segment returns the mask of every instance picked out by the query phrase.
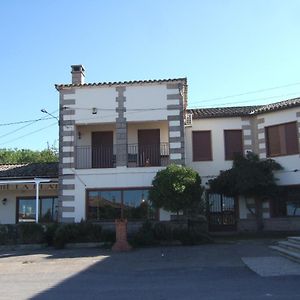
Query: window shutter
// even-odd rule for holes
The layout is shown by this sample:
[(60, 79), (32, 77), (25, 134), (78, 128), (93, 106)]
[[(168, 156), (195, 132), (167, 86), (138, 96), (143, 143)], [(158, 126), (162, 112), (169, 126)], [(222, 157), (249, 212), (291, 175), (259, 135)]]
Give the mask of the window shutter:
[(235, 155), (238, 154), (243, 154), (243, 145), (242, 134), (242, 130), (224, 130), (224, 134), (225, 154), (225, 159), (228, 160), (233, 160)]
[(280, 140), (279, 131), (279, 126), (270, 126), (272, 127), (268, 127), (266, 131), (267, 131), (267, 141), (268, 155), (271, 156), (276, 156), (281, 154)]
[(209, 131), (193, 131), (192, 135), (193, 149), (193, 161), (208, 161), (212, 160), (212, 156), (211, 137), (211, 132)]
[(291, 123), (285, 124), (285, 128), (286, 146), (287, 153), (288, 155), (293, 154), (297, 154), (299, 151), (298, 139), (297, 132), (297, 126), (296, 122)]

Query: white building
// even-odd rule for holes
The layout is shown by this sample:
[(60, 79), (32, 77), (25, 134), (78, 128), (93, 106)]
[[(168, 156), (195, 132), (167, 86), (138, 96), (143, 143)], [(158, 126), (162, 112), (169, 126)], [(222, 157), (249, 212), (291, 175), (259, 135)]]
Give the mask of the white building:
[[(113, 220), (120, 215), (122, 202), (125, 216), (129, 219), (144, 219), (147, 213), (154, 217), (153, 213), (146, 210), (148, 190), (156, 173), (170, 163), (184, 164), (184, 113), (187, 101), (186, 78), (177, 79), (85, 84), (84, 79), (84, 67), (76, 64), (72, 69), (72, 84), (55, 85), (60, 94), (60, 164), (59, 197), (62, 208), (60, 214), (62, 222), (78, 222), (83, 219), (92, 220)], [(160, 219), (169, 218), (161, 210)]]
[[(263, 214), (266, 230), (300, 230), (300, 98), (293, 99), (267, 105), (259, 106), (195, 109), (187, 109), (187, 78), (120, 82), (94, 83), (84, 83), (85, 71), (82, 65), (73, 65), (72, 70), (72, 83), (55, 85), (59, 92), (60, 124), (59, 138), (60, 142), (59, 181), (58, 187), (59, 205), (58, 219), (62, 222), (78, 222), (82, 220), (101, 221), (111, 221), (121, 216), (121, 207), (124, 207), (124, 216), (131, 221), (149, 218), (164, 220), (170, 220), (172, 216), (165, 211), (153, 212), (148, 205), (148, 191), (157, 172), (171, 163), (188, 166), (199, 172), (204, 186), (208, 188), (208, 180), (214, 178), (223, 170), (231, 168), (234, 153), (251, 151), (263, 158), (270, 157), (278, 161), (285, 169), (276, 173), (278, 184), (286, 187), (279, 199), (266, 198), (263, 204)], [(236, 199), (211, 194), (208, 197), (209, 207), (208, 219), (211, 230), (254, 230), (256, 226), (252, 213), (256, 208), (253, 200), (240, 197)], [(13, 211), (11, 215), (16, 215), (17, 197), (11, 201)], [(0, 213), (0, 223), (8, 222), (4, 217)], [(16, 219), (11, 216), (8, 223), (14, 223)]]
[[(275, 176), (278, 180), (278, 185), (286, 186), (286, 191), (276, 199), (266, 199), (263, 204), (263, 214), (266, 230), (300, 230), (300, 159), (299, 155), (300, 143), (300, 98), (289, 100), (262, 106), (234, 107), (203, 109), (192, 109), (187, 112), (193, 115), (193, 125), (185, 128), (186, 164), (199, 172), (203, 182), (207, 187), (207, 181), (217, 176), (223, 170), (231, 168), (234, 153), (244, 153), (251, 151), (258, 154), (260, 158), (271, 158), (282, 164), (283, 170), (276, 172)], [(248, 199), (246, 203), (242, 197), (235, 199), (228, 198), (217, 195), (212, 195), (210, 201), (210, 221), (211, 229), (246, 230), (255, 229), (256, 224), (253, 215), (250, 210), (255, 213), (255, 204), (253, 199)]]

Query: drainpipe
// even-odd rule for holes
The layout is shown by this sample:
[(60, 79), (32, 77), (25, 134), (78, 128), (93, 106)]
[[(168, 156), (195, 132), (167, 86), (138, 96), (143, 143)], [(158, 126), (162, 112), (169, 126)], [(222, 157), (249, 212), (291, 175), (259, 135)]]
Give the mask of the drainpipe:
[(39, 187), (40, 181), (35, 181), (36, 187), (36, 213), (35, 220), (37, 224), (39, 221)]

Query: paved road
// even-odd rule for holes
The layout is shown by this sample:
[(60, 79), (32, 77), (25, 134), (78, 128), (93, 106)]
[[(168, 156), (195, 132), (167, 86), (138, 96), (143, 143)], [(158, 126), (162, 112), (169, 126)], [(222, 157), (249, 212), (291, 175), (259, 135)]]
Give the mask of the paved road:
[(247, 241), (231, 244), (218, 244), (189, 247), (173, 247), (141, 249), (126, 253), (114, 253), (98, 249), (64, 250), (45, 250), (27, 254), (23, 252), (0, 253), (0, 280), (1, 288), (0, 299), (103, 299), (107, 300), (114, 299), (160, 299), (255, 299), (300, 299), (300, 276), (272, 276), (262, 277), (253, 271), (244, 264), (242, 258), (247, 258), (253, 263), (257, 257), (260, 268), (269, 268), (260, 261), (269, 261), (269, 257), (275, 267), (277, 254), (268, 249), (266, 241)]

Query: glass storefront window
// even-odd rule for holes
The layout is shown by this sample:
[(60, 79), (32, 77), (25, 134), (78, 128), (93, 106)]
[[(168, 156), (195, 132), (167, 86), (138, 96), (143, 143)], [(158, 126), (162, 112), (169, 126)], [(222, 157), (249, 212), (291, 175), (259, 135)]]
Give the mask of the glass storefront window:
[(121, 217), (121, 191), (91, 191), (88, 193), (87, 210), (87, 220), (113, 220)]
[(140, 220), (153, 219), (155, 214), (153, 209), (150, 205), (148, 197), (148, 189), (127, 189), (125, 190), (109, 190), (89, 191), (87, 199), (87, 220), (97, 220), (101, 221), (108, 220), (113, 220), (121, 217), (121, 210), (123, 206), (123, 217), (132, 220)]
[[(58, 215), (58, 198), (56, 197), (51, 197), (47, 198), (40, 198), (39, 201), (39, 218), (40, 222), (53, 222), (57, 221)], [(18, 222), (33, 222), (35, 221), (36, 209), (36, 199), (34, 198), (19, 198), (18, 201)]]

